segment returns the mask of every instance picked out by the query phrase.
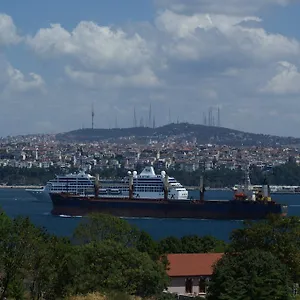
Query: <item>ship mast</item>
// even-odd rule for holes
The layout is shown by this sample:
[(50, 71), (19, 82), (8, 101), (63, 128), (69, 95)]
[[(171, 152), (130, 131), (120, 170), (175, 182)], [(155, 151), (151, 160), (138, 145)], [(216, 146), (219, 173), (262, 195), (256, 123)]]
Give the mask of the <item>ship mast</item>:
[(100, 185), (99, 182), (99, 174), (96, 174), (95, 177), (95, 198), (98, 198), (99, 194)]
[(200, 201), (204, 201), (204, 190), (205, 192), (204, 185), (204, 179), (202, 175), (200, 177)]
[(129, 199), (132, 199), (133, 197), (133, 175), (131, 171), (128, 171), (129, 181)]
[(164, 188), (164, 200), (168, 200), (169, 184), (169, 177), (164, 170), (163, 172), (162, 170), (161, 175), (163, 180)]

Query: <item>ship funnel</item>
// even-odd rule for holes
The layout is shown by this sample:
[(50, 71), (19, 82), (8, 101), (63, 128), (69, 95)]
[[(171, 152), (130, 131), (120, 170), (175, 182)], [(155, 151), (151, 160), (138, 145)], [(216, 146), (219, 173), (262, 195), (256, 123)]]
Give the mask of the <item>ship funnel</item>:
[(96, 174), (95, 177), (95, 197), (97, 198), (99, 195), (99, 190), (100, 186), (99, 179), (99, 174)]
[(204, 201), (204, 190), (205, 192), (204, 185), (204, 177), (202, 176), (200, 176), (200, 201)]
[(169, 184), (169, 177), (166, 173), (163, 179), (164, 183), (164, 200), (168, 200)]
[(129, 178), (129, 199), (132, 199), (133, 197), (133, 175), (130, 171), (128, 172)]

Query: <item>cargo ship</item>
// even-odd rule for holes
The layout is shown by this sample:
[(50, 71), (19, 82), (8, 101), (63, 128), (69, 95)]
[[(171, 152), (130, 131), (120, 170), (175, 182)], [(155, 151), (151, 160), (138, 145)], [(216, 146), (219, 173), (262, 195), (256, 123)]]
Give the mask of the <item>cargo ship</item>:
[(248, 183), (240, 190), (236, 191), (233, 198), (227, 201), (219, 200), (204, 200), (204, 196), (205, 190), (203, 182), (203, 178), (201, 176), (199, 190), (200, 192), (199, 199), (178, 199), (170, 197), (169, 188), (170, 188), (169, 177), (165, 172), (162, 172), (161, 179), (163, 182), (163, 198), (141, 198), (134, 197), (134, 185), (133, 174), (129, 171), (129, 193), (128, 197), (117, 196), (113, 197), (99, 196), (100, 183), (98, 174), (96, 177), (94, 191), (94, 195), (85, 196), (67, 193), (49, 193), (53, 204), (53, 208), (51, 212), (54, 215), (84, 216), (93, 213), (104, 213), (122, 217), (153, 218), (177, 218), (200, 219), (239, 220), (253, 220), (264, 219), (270, 214), (275, 214), (285, 216), (287, 213), (287, 206), (272, 201), (269, 194), (269, 189), (267, 185), (263, 186), (262, 191), (258, 193), (253, 191)]

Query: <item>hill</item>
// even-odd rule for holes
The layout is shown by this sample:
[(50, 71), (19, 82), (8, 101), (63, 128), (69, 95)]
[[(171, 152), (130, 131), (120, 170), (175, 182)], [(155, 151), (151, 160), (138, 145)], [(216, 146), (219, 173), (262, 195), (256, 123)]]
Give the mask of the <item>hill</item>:
[(137, 142), (145, 142), (151, 139), (161, 140), (172, 139), (177, 141), (194, 140), (196, 139), (198, 144), (206, 144), (208, 143), (235, 146), (267, 146), (290, 145), (300, 145), (300, 138), (274, 136), (270, 135), (249, 133), (226, 128), (192, 124), (186, 123), (175, 124), (171, 124), (156, 128), (141, 127), (131, 128), (99, 129), (82, 129), (59, 134), (56, 135), (56, 139), (60, 141), (74, 141), (81, 142), (104, 141), (123, 141), (127, 139)]

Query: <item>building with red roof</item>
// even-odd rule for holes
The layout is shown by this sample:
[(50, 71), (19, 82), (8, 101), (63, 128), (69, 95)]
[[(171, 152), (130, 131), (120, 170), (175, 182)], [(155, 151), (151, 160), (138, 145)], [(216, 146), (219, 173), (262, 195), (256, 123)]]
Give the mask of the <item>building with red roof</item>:
[(213, 273), (213, 266), (218, 260), (222, 258), (223, 253), (202, 253), (198, 254), (170, 254), (166, 256), (169, 262), (167, 273), (171, 280), (167, 292), (174, 293), (180, 295), (205, 295), (207, 290), (207, 286), (210, 279)]

